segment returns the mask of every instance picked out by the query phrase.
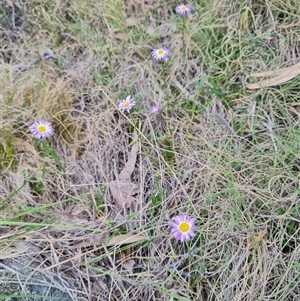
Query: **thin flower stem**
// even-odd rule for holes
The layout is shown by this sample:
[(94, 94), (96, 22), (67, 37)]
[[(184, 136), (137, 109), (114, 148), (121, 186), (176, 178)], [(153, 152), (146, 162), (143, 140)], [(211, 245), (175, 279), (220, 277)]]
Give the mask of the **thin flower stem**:
[[(222, 237), (218, 239), (214, 239), (193, 250), (189, 253), (185, 254), (175, 263), (168, 265), (164, 266), (158, 265), (149, 265), (147, 268), (153, 270), (158, 270), (158, 274), (156, 274), (153, 278), (153, 280), (158, 279), (162, 274), (167, 273), (171, 273), (176, 274), (180, 276), (186, 277), (189, 276), (191, 277), (191, 273), (186, 272), (182, 270), (178, 270), (178, 267), (184, 263), (190, 256), (198, 254), (200, 251), (215, 244), (226, 241), (241, 234), (246, 234), (255, 231), (260, 231), (264, 230), (269, 227), (267, 226), (262, 226), (252, 229), (248, 229), (236, 232), (237, 233), (232, 233), (224, 234), (223, 237)], [(146, 268), (144, 265), (139, 265), (135, 267), (138, 268)]]

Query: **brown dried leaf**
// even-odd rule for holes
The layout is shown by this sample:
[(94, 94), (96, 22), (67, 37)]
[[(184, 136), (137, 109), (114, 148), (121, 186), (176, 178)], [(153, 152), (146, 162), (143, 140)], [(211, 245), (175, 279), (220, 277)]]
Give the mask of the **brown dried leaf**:
[[(129, 208), (132, 204), (133, 206), (136, 204), (136, 200), (133, 196), (139, 192), (139, 186), (135, 184), (130, 181), (130, 177), (134, 170), (137, 158), (137, 154), (139, 147), (139, 143), (135, 142), (132, 146), (131, 150), (128, 156), (128, 160), (125, 165), (125, 166), (118, 176), (117, 181), (113, 181), (108, 184), (111, 191), (113, 197), (116, 203), (116, 205), (122, 208), (124, 207)], [(138, 136), (136, 132), (134, 132), (133, 141), (137, 141)]]
[(136, 200), (134, 196), (133, 198), (133, 195), (138, 193), (139, 192), (139, 188), (136, 184), (129, 182), (121, 182), (113, 181), (108, 184), (113, 197), (115, 201), (116, 205), (122, 208), (124, 207), (128, 208), (136, 203)]
[(127, 33), (116, 33), (118, 34), (113, 34), (113, 36), (115, 39), (124, 40), (127, 38)]
[(248, 18), (249, 10), (247, 7), (245, 11), (242, 15), (241, 18), (241, 29), (244, 31), (246, 29), (248, 22)]
[[(108, 234), (106, 233), (104, 233), (100, 235), (99, 234), (95, 235), (91, 235), (90, 237), (86, 238), (82, 237), (82, 241), (80, 241), (68, 247), (70, 249), (77, 249), (87, 248), (93, 246), (93, 247), (98, 246), (104, 245), (105, 243), (108, 239)], [(81, 240), (81, 237), (77, 237), (76, 240), (76, 241)]]
[(263, 80), (262, 81), (258, 83), (252, 84), (247, 85), (247, 88), (250, 89), (255, 89), (267, 87), (276, 86), (286, 82), (292, 79), (298, 75), (299, 74), (291, 74), (293, 75), (279, 76), (275, 77), (275, 78)]
[(135, 264), (135, 261), (131, 259), (129, 259), (125, 260), (122, 264), (122, 266), (130, 273), (134, 272), (133, 271), (133, 268)]
[(140, 23), (141, 19), (139, 18), (130, 17), (126, 19), (126, 25), (127, 27), (131, 27), (136, 25)]
[(254, 248), (254, 247), (259, 241), (263, 239), (263, 237), (268, 233), (266, 230), (260, 233), (259, 234), (259, 235), (255, 237), (253, 241), (248, 245), (248, 249), (250, 249)]
[(289, 70), (291, 68), (289, 67), (285, 68), (269, 71), (266, 71), (255, 73), (250, 74), (250, 76), (255, 77), (263, 77), (274, 76), (278, 76), (278, 75), (283, 73)]
[(130, 234), (124, 234), (122, 235), (117, 235), (113, 237), (107, 241), (107, 246), (111, 246), (118, 245), (127, 244), (136, 242), (141, 241), (148, 240), (143, 235), (137, 234), (138, 235)]
[(258, 77), (268, 77), (273, 75), (275, 77), (271, 78), (264, 79), (258, 83), (250, 84), (246, 85), (248, 89), (255, 89), (274, 86), (284, 83), (292, 79), (298, 75), (300, 74), (300, 67), (299, 63), (296, 64), (290, 67), (279, 69), (272, 71), (261, 72), (257, 73), (251, 74), (251, 76)]
[[(139, 143), (137, 142), (135, 142), (132, 146), (131, 150), (128, 157), (128, 161), (126, 162), (125, 166), (121, 172), (120, 173), (118, 177), (120, 181), (128, 181), (130, 178), (134, 170), (137, 158), (137, 154), (139, 147)], [(136, 141), (137, 141), (138, 137), (137, 133), (135, 132), (134, 131), (133, 140)]]

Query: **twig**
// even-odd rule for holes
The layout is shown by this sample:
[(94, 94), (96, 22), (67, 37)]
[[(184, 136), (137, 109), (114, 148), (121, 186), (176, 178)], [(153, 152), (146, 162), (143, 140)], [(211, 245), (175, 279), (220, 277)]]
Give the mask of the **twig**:
[(13, 79), (15, 79), (19, 76), (24, 72), (29, 69), (40, 61), (43, 60), (47, 60), (51, 58), (53, 58), (53, 52), (49, 49), (47, 50), (46, 50), (42, 56), (37, 58), (32, 61), (27, 65), (21, 68), (14, 74)]
[(212, 115), (218, 122), (226, 127), (230, 132), (233, 136), (234, 140), (233, 141), (236, 154), (240, 154), (240, 152), (241, 152), (239, 148), (238, 143), (240, 140), (240, 138), (234, 130), (224, 118), (221, 114), (217, 113), (213, 114)]

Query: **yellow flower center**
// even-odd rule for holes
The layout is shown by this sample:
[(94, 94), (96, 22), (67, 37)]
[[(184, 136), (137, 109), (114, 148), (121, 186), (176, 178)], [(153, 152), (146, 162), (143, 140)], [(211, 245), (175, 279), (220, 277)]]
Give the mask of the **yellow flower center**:
[(181, 224), (180, 222), (179, 229), (181, 232), (185, 232), (189, 231), (190, 227), (189, 223), (185, 222), (182, 222)]
[(157, 52), (158, 55), (161, 56), (164, 54), (164, 50), (163, 49), (159, 49)]
[(180, 8), (182, 11), (186, 11), (186, 7), (185, 6), (181, 6)]
[(126, 102), (123, 104), (125, 108), (129, 108), (129, 104), (130, 103)]
[(45, 131), (47, 130), (46, 126), (42, 125), (39, 125), (37, 128), (37, 130), (41, 133), (47, 132)]

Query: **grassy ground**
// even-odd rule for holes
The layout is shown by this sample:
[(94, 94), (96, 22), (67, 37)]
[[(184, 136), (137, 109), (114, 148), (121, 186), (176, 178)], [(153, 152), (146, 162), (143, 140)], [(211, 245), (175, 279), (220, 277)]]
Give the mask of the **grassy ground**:
[[(253, 90), (246, 89), (247, 83), (256, 81), (248, 76), (253, 73), (287, 67), (299, 62), (300, 31), (299, 26), (300, 3), (290, 0), (201, 0), (191, 2), (192, 12), (188, 17), (175, 15), (176, 1), (137, 0), (5, 1), (0, 10), (1, 109), (0, 148), (1, 262), (9, 260), (28, 260), (35, 270), (58, 277), (49, 287), (60, 284), (73, 300), (250, 300), (300, 300), (300, 251), (299, 214), (300, 128), (299, 77), (278, 86)], [(197, 218), (199, 229), (195, 238), (183, 244), (174, 240), (167, 222), (176, 214), (187, 214)], [(129, 185), (135, 188), (131, 202), (122, 207), (112, 195), (109, 185), (127, 166), (128, 160), (133, 167)], [(33, 122), (42, 119), (52, 121), (56, 135), (45, 141), (34, 140), (28, 128)], [(161, 64), (150, 57), (151, 48), (164, 45), (170, 49), (170, 58)], [(119, 101), (129, 95), (134, 97), (138, 105), (128, 114), (122, 114), (117, 107)], [(161, 107), (159, 115), (150, 114), (149, 109), (153, 103)], [(16, 300), (36, 300), (21, 291)], [(44, 59), (24, 68), (34, 60), (44, 55)], [(27, 280), (39, 284), (32, 274)]]

